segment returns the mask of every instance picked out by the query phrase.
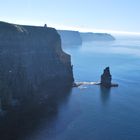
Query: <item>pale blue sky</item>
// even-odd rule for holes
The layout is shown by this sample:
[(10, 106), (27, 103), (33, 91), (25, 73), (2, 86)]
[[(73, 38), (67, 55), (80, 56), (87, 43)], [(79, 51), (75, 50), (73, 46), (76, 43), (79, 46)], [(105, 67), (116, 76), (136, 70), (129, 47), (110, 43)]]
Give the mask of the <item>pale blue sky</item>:
[(140, 0), (0, 0), (0, 19), (1, 21), (5, 21), (22, 24), (42, 25), (46, 22), (49, 26), (53, 26), (57, 28), (79, 29), (83, 31), (88, 31), (92, 30), (99, 31), (104, 31), (108, 30), (113, 31), (138, 32), (140, 33)]

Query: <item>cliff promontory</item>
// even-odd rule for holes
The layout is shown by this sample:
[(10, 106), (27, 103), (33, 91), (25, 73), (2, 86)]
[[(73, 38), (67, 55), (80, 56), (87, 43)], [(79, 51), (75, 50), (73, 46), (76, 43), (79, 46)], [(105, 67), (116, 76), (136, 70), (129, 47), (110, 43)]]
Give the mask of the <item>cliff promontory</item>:
[(86, 42), (91, 41), (114, 41), (115, 39), (111, 34), (105, 33), (96, 33), (89, 32), (85, 33), (80, 33), (82, 40)]
[(62, 44), (65, 45), (82, 45), (82, 39), (79, 32), (77, 31), (63, 30), (58, 30), (58, 32), (60, 35), (62, 40)]
[(63, 46), (78, 45), (82, 45), (83, 42), (98, 41), (113, 41), (115, 40), (114, 36), (110, 35), (112, 34), (104, 33), (99, 33), (87, 32), (83, 32), (68, 30), (57, 30), (61, 37)]
[(25, 26), (0, 22), (0, 104), (1, 108), (6, 108), (20, 100), (22, 101), (28, 98), (33, 99), (34, 96), (39, 96), (38, 94), (39, 89), (48, 88), (64, 87), (71, 86), (74, 80), (73, 75), (70, 56), (62, 51), (61, 45), (61, 41), (60, 36), (54, 28), (43, 27), (31, 26)]

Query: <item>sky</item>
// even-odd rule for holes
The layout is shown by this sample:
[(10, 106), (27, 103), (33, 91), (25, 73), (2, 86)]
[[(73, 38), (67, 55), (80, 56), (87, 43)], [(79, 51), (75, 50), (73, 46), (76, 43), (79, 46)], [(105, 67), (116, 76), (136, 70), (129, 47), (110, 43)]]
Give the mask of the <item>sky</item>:
[(67, 29), (84, 31), (103, 32), (125, 33), (140, 34), (140, 0), (0, 0), (0, 21), (6, 21), (12, 23), (31, 25), (39, 25), (43, 26), (46, 23), (48, 26), (57, 28), (58, 29)]

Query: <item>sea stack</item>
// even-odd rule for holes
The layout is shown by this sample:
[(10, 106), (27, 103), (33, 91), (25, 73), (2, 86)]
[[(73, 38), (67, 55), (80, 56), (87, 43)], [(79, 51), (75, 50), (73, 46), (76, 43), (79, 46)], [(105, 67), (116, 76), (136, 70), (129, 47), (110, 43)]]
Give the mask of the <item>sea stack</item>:
[(110, 68), (108, 67), (107, 66), (104, 70), (103, 74), (101, 76), (101, 86), (107, 87), (107, 88), (111, 87), (111, 83), (112, 77), (110, 73)]
[(112, 75), (110, 73), (110, 68), (108, 67), (107, 66), (104, 70), (103, 74), (101, 76), (101, 86), (105, 87), (106, 88), (114, 87), (118, 87), (118, 84), (111, 83), (112, 79)]

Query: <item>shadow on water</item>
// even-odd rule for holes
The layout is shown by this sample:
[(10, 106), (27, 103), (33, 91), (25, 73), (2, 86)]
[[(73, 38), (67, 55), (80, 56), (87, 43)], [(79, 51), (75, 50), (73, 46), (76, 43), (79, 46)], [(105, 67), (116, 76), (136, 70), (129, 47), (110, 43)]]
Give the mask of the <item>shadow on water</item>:
[(3, 140), (19, 140), (23, 139), (28, 135), (34, 132), (39, 125), (45, 120), (45, 123), (49, 125), (54, 119), (57, 119), (58, 111), (60, 105), (63, 104), (67, 103), (67, 102), (69, 99), (71, 92), (71, 88), (61, 88), (63, 89), (58, 88), (54, 88), (52, 89), (48, 89), (42, 94), (46, 94), (43, 96), (49, 95), (47, 99), (43, 101), (43, 99), (40, 103), (40, 104), (28, 103), (25, 107), (25, 105), (19, 108), (21, 109), (15, 109), (8, 112), (7, 113), (5, 116), (0, 118), (0, 139)]
[(110, 99), (110, 95), (111, 89), (109, 88), (107, 88), (100, 86), (100, 94), (102, 103), (104, 104), (108, 103), (109, 99)]

